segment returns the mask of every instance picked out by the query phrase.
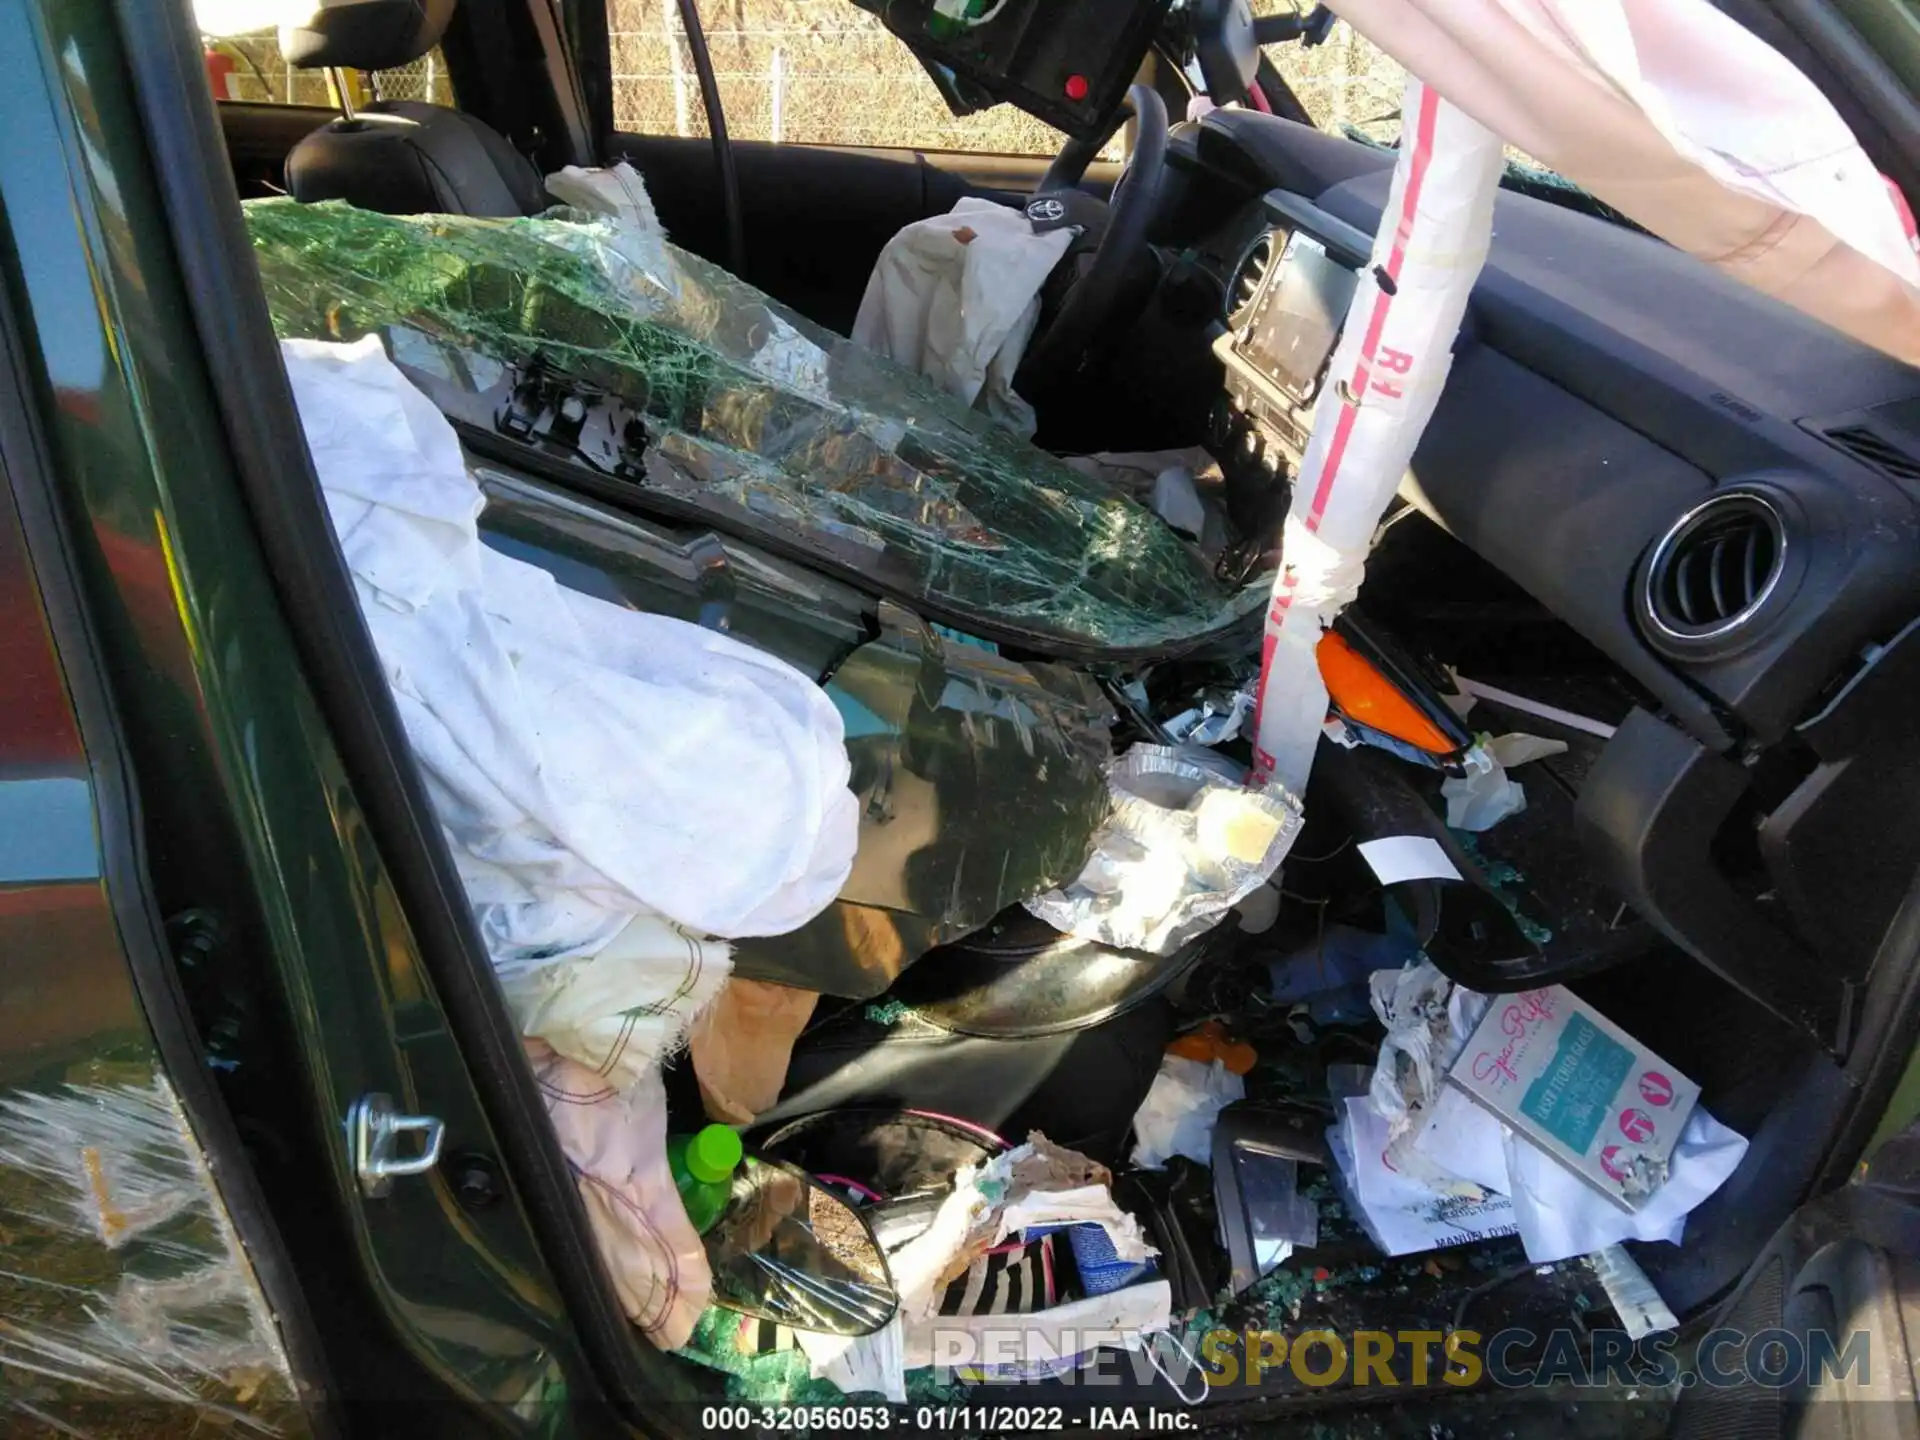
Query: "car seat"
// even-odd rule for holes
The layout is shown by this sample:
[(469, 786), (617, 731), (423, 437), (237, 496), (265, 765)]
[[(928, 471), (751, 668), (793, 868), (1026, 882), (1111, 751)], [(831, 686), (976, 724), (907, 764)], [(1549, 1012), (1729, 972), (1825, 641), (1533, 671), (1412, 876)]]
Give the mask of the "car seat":
[[(343, 200), (359, 208), (390, 214), (452, 213), (490, 218), (537, 214), (549, 205), (540, 173), (501, 134), (472, 116), (445, 106), (405, 101), (378, 101), (356, 109), (349, 104), (341, 116), (303, 138), (286, 157), (286, 192), (298, 201)], [(281, 26), (280, 45), (288, 65), (303, 69), (380, 71), (409, 64), (437, 46), (453, 12), (455, 0), (334, 0), (315, 5), (305, 19)], [(335, 88), (344, 100), (348, 87), (337, 83)]]
[(1133, 1115), (1151, 1085), (1175, 1019), (1163, 992), (1215, 952), (1222, 938), (1215, 930), (1166, 957), (1123, 951), (1061, 934), (1019, 909), (966, 938), (933, 949), (906, 970), (879, 1003), (839, 1006), (823, 1001), (818, 1017), (794, 1047), (781, 1100), (762, 1121), (786, 1120), (851, 1105), (879, 1105), (945, 1114), (1020, 1140), (1031, 1128), (1108, 1164), (1119, 1163)]

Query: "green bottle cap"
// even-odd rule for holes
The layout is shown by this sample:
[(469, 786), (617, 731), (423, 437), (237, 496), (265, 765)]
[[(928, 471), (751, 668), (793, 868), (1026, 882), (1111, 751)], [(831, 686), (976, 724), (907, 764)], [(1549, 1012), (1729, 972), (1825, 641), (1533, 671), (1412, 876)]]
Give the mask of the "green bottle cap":
[(710, 1124), (695, 1133), (688, 1141), (684, 1161), (687, 1172), (696, 1180), (707, 1183), (716, 1183), (728, 1179), (744, 1157), (740, 1136), (732, 1129), (722, 1124)]

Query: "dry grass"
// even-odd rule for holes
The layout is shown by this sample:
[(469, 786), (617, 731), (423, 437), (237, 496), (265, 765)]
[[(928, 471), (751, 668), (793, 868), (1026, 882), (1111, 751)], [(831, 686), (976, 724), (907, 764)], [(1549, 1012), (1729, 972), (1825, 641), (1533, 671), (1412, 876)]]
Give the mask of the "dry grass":
[[(846, 0), (704, 0), (701, 10), (731, 133), (737, 138), (840, 145), (1040, 155), (1055, 154), (1065, 137), (1051, 127), (1006, 104), (969, 117), (953, 117), (910, 51), (872, 15)], [(609, 0), (609, 22), (616, 126), (637, 133), (705, 135), (705, 116), (674, 0)], [(1310, 51), (1288, 44), (1268, 53), (1318, 122), (1333, 129), (1349, 124), (1381, 140), (1397, 136), (1401, 68), (1342, 25), (1326, 45)], [(271, 30), (218, 42), (238, 62), (229, 86), (232, 99), (323, 105), (332, 104), (323, 74), (287, 70)], [(388, 98), (453, 101), (438, 52), (419, 62), (377, 76), (379, 92)], [(1267, 0), (1256, 9), (1286, 8), (1290, 0)]]

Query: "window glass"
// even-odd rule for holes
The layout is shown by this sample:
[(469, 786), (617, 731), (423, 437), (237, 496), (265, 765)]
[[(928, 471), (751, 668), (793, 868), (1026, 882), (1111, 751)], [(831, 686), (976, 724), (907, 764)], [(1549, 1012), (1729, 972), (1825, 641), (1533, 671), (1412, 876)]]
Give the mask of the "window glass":
[[(284, 7), (275, 0), (195, 0), (208, 78), (216, 99), (338, 108), (324, 71), (294, 69), (283, 59), (278, 45), (277, 12)], [(444, 62), (437, 48), (412, 64), (378, 72), (349, 72), (356, 104), (376, 99), (423, 101), (451, 106), (455, 100)]]
[[(1405, 69), (1346, 23), (1336, 23), (1325, 43), (1311, 48), (1292, 42), (1264, 47), (1266, 56), (1319, 128), (1334, 133), (1354, 133), (1379, 143), (1393, 144), (1399, 137)], [(1255, 15), (1296, 13), (1291, 0), (1254, 0)]]
[[(1401, 134), (1405, 69), (1346, 23), (1336, 23), (1325, 43), (1311, 48), (1292, 42), (1265, 47), (1264, 53), (1320, 129), (1385, 145), (1396, 145)], [(1509, 180), (1542, 181), (1559, 191), (1580, 194), (1577, 188), (1516, 147), (1506, 146)], [(1296, 13), (1292, 0), (1252, 0), (1255, 15)]]
[[(844, 0), (737, 0), (701, 9), (730, 135), (735, 139), (863, 147), (892, 147), (1051, 156), (1066, 142), (1064, 134), (1008, 104), (969, 116), (954, 117), (913, 53), (873, 15)], [(607, 0), (615, 129), (640, 134), (694, 136), (707, 134), (696, 74), (673, 0)]]

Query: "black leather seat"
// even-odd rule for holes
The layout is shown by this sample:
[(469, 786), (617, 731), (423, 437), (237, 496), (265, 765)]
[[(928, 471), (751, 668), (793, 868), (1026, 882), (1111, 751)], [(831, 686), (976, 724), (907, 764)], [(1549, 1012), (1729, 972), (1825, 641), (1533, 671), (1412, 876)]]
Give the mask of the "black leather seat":
[[(288, 155), (284, 172), (288, 194), (303, 202), (341, 199), (359, 208), (391, 214), (450, 213), (494, 217), (534, 214), (549, 206), (540, 174), (503, 136), (475, 118), (447, 107), (409, 101), (379, 101), (334, 121), (303, 138)], [(304, 20), (281, 26), (281, 51), (290, 65), (307, 69), (337, 68), (372, 71), (396, 68), (420, 58), (437, 44), (453, 12), (455, 0), (340, 0), (316, 6)]]

